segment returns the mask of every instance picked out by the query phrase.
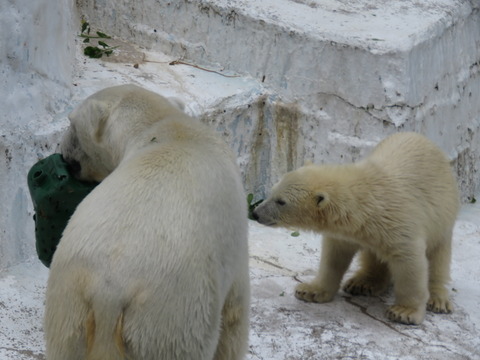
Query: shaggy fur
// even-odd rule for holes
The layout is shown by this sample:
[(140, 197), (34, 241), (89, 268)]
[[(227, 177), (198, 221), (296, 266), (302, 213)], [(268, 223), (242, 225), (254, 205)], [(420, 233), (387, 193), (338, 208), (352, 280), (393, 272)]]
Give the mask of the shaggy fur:
[(132, 85), (124, 85), (105, 89), (91, 96), (70, 114), (71, 125), (61, 147), (64, 158), (78, 170), (80, 179), (102, 181), (80, 204), (68, 224), (52, 262), (46, 297), (45, 328), (48, 360), (189, 360), (223, 360), (242, 359), (247, 349), (248, 332), (249, 288), (246, 202), (236, 160), (227, 145), (205, 126), (188, 116), (166, 98)]
[(413, 133), (401, 133), (389, 137), (380, 143), (369, 157), (357, 164), (321, 166), (309, 165), (287, 174), (273, 189), (270, 197), (255, 210), (254, 215), (260, 223), (271, 226), (285, 226), (316, 231), (323, 234), (323, 244), (319, 273), (312, 282), (297, 285), (295, 296), (299, 299), (321, 303), (331, 301), (338, 290), (343, 276), (357, 251), (361, 250), (361, 268), (344, 286), (345, 291), (354, 295), (373, 295), (381, 293), (393, 281), (396, 300), (386, 313), (391, 320), (409, 324), (418, 324), (423, 321), (426, 308), (437, 313), (450, 313), (452, 309), (446, 285), (449, 280), (452, 232), (459, 208), (459, 200), (456, 182), (447, 159), (440, 149), (423, 136)]

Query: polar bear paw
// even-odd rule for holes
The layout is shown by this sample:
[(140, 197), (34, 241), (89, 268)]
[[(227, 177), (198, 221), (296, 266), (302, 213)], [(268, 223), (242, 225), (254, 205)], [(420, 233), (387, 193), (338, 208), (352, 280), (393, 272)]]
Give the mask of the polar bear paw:
[(353, 295), (357, 295), (374, 296), (379, 294), (383, 292), (386, 287), (384, 283), (379, 283), (371, 279), (366, 278), (362, 277), (353, 277), (344, 284), (343, 289), (346, 293)]
[(427, 310), (435, 313), (448, 314), (452, 313), (453, 309), (453, 307), (448, 298), (441, 296), (433, 295), (433, 293), (427, 303)]
[(425, 314), (425, 308), (417, 308), (400, 305), (393, 305), (388, 309), (386, 314), (389, 320), (405, 324), (412, 325), (416, 325), (420, 324), (424, 320)]
[(335, 294), (335, 292), (328, 291), (323, 288), (317, 284), (309, 283), (303, 283), (298, 285), (295, 289), (295, 298), (308, 302), (324, 303), (332, 300)]

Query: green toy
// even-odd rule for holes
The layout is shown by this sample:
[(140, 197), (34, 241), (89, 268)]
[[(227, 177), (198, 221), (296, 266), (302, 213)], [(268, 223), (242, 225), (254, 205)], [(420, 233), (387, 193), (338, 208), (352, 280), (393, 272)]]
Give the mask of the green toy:
[(98, 183), (83, 182), (76, 179), (68, 172), (68, 165), (63, 159), (62, 154), (54, 154), (34, 164), (28, 173), (28, 184), (35, 212), (34, 218), (35, 224), (36, 248), (38, 256), (41, 261), (45, 266), (49, 267), (54, 253), (64, 230), (70, 218), (77, 206), (90, 192)]

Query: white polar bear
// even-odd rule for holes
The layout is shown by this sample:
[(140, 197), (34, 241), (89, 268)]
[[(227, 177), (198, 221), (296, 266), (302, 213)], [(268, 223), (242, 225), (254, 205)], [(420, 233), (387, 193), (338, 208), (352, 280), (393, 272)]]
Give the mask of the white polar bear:
[(420, 324), (423, 320), (427, 309), (439, 313), (450, 313), (452, 309), (446, 286), (449, 279), (452, 233), (459, 207), (459, 199), (457, 185), (447, 159), (440, 149), (423, 136), (413, 133), (401, 133), (393, 135), (382, 141), (366, 159), (355, 164), (314, 166), (309, 165), (286, 174), (272, 190), (270, 197), (256, 208), (253, 215), (260, 223), (271, 226), (286, 226), (322, 232), (323, 240), (320, 267), (317, 277), (311, 282), (298, 285), (294, 294), (299, 299), (321, 303), (331, 301), (339, 288), (340, 283), (356, 252), (361, 249), (361, 268), (344, 286), (345, 291), (354, 295), (369, 295), (381, 293), (393, 281), (396, 300), (386, 313), (391, 320), (409, 324)]
[(181, 360), (242, 359), (248, 347), (249, 286), (246, 200), (235, 158), (226, 144), (204, 125), (191, 118), (163, 97), (134, 85), (124, 85), (105, 89), (91, 96), (70, 114), (71, 126), (61, 146), (62, 155), (78, 172), (80, 179), (102, 182), (81, 202), (69, 222), (52, 261), (46, 296), (45, 329), (48, 360), (141, 360)]

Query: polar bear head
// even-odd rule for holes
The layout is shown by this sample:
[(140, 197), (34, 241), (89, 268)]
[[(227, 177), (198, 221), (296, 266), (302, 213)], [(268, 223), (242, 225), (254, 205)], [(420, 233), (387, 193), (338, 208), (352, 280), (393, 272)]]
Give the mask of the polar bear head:
[(124, 157), (128, 148), (134, 146), (139, 147), (138, 143), (141, 138), (141, 134), (148, 132), (152, 125), (168, 117), (184, 117), (183, 105), (177, 98), (171, 101), (157, 94), (134, 85), (123, 85), (106, 88), (92, 95), (83, 102), (69, 115), (70, 125), (60, 146), (60, 150), (65, 160), (69, 164), (74, 175), (81, 180), (92, 181), (101, 181), (115, 169)]
[(273, 187), (270, 196), (255, 209), (253, 213), (254, 219), (267, 226), (276, 226), (321, 231), (332, 227), (333, 223), (340, 221), (348, 212), (348, 203), (349, 191), (343, 180), (347, 176), (341, 168), (334, 166), (322, 166), (308, 165), (288, 173)]

